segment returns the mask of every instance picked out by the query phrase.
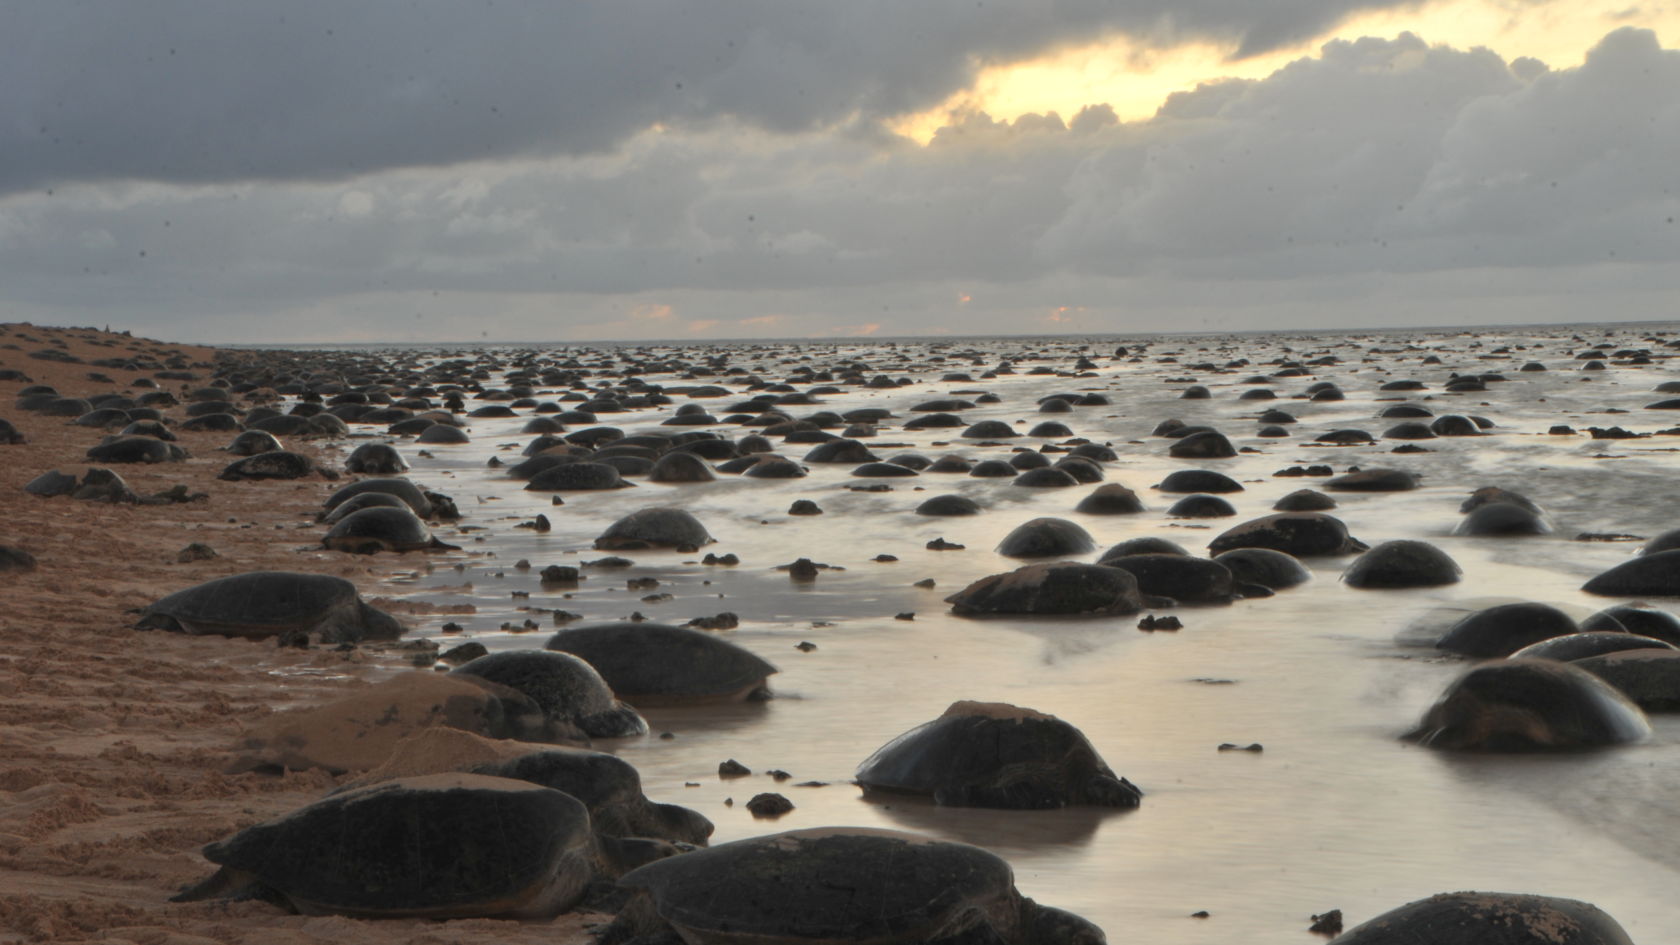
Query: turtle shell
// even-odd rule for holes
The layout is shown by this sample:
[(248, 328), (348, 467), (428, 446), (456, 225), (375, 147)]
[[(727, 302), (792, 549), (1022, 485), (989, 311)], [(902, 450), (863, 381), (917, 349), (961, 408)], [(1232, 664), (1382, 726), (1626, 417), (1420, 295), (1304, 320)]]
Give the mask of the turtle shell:
[(403, 472), (409, 467), (397, 449), (388, 443), (366, 443), (356, 447), (346, 459), (346, 469), (352, 473), (375, 474), (391, 474)]
[(440, 546), (422, 521), (407, 507), (372, 506), (360, 509), (338, 520), (323, 539), (323, 545), (331, 549), (356, 553), (368, 553), (381, 550), (401, 552), (426, 549)]
[(224, 468), (218, 478), (229, 481), (259, 479), (294, 479), (306, 476), (315, 471), (315, 464), (311, 458), (303, 454), (281, 450), (274, 450), (259, 453), (235, 461)]
[(1115, 568), (1067, 562), (1054, 562), (1028, 565), (1009, 572), (984, 577), (945, 599), (954, 614), (965, 616), (1007, 614), (1070, 615), (1112, 615), (1137, 613), (1144, 605), (1137, 579), (1128, 572)]
[(547, 643), (545, 648), (575, 655), (594, 667), (618, 697), (634, 705), (689, 704), (761, 698), (766, 694), (767, 677), (778, 671), (774, 666), (742, 647), (701, 631), (656, 622), (591, 624), (557, 632)]
[(364, 639), (396, 639), (403, 627), (389, 615), (362, 602), (354, 585), (346, 579), (325, 575), (278, 571), (258, 571), (216, 579), (170, 594), (147, 607), (137, 627), (176, 630), (192, 633), (260, 638), (298, 631), (320, 636), (323, 642), (353, 642)]
[(1635, 742), (1647, 737), (1651, 730), (1644, 713), (1621, 693), (1591, 673), (1571, 664), (1542, 659), (1506, 659), (1482, 664), (1460, 677), (1425, 715), (1419, 727), (1405, 737), (1429, 747), (1457, 750), (1508, 752), (1574, 750)]
[(620, 877), (620, 885), (637, 891), (643, 905), (690, 942), (723, 943), (765, 942), (864, 943), (891, 945), (953, 940), (999, 942), (1020, 941), (1022, 903), (1009, 864), (990, 852), (965, 844), (936, 841), (912, 834), (862, 828), (814, 828), (742, 840), (645, 865)]
[(431, 502), (424, 491), (413, 482), (405, 478), (376, 478), (360, 480), (342, 487), (324, 502), (324, 511), (329, 512), (352, 496), (365, 492), (383, 492), (399, 497), (420, 517), (430, 517), (433, 511)]
[(1137, 807), (1142, 793), (1114, 774), (1082, 733), (1072, 725), (1053, 716), (1008, 704), (955, 702), (941, 717), (902, 734), (874, 753), (858, 769), (857, 780), (865, 789), (931, 795), (936, 804), (1009, 809), (1048, 809), (1077, 805)]
[(474, 773), (527, 781), (565, 792), (581, 801), (588, 808), (595, 833), (608, 836), (646, 837), (704, 845), (715, 827), (702, 814), (677, 805), (655, 803), (644, 796), (640, 776), (632, 764), (614, 755), (580, 748), (556, 747), (478, 765)]
[(473, 676), (509, 687), (525, 695), (538, 705), (550, 721), (573, 726), (592, 737), (621, 737), (647, 734), (648, 726), (641, 716), (618, 700), (601, 675), (584, 660), (569, 654), (544, 650), (515, 650), (481, 656), (455, 669), (451, 675)]
[(549, 918), (577, 903), (597, 875), (598, 854), (587, 811), (580, 801), (562, 792), (523, 781), (472, 774), (440, 774), (391, 781), (332, 796), (205, 847), (204, 856), (216, 864), (253, 875), (260, 884), (283, 895), (300, 913), (369, 917), (486, 917)]
[(240, 433), (224, 450), (239, 456), (251, 456), (266, 452), (283, 449), (281, 442), (273, 435), (264, 431), (251, 430)]
[(603, 550), (634, 550), (656, 547), (697, 548), (714, 542), (713, 538), (693, 515), (682, 509), (671, 507), (653, 507), (639, 510), (619, 519), (596, 539), (595, 548)]
[(1006, 535), (996, 550), (1003, 556), (1021, 558), (1046, 557), (1060, 557), (1081, 554), (1094, 550), (1096, 542), (1085, 529), (1070, 520), (1051, 517), (1041, 517), (1023, 523)]
[(1626, 931), (1610, 916), (1587, 902), (1528, 894), (1459, 892), (1440, 894), (1401, 906), (1367, 921), (1334, 940), (1336, 945), (1389, 945), (1401, 942), (1424, 942), (1441, 945), (1632, 945)]

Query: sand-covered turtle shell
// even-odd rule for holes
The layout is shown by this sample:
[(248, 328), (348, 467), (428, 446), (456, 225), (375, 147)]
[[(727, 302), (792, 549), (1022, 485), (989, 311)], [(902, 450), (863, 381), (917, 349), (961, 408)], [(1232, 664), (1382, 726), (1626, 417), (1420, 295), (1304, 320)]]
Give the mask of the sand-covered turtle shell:
[(204, 856), (218, 865), (248, 874), (305, 914), (340, 914), (365, 917), (491, 917), (548, 918), (576, 904), (598, 874), (599, 856), (585, 805), (567, 794), (524, 781), (470, 774), (439, 774), (385, 782), (329, 797), (205, 847)]
[(1136, 807), (1142, 792), (1113, 772), (1078, 728), (1054, 716), (1003, 703), (955, 702), (938, 718), (902, 734), (872, 754), (857, 770), (857, 781), (864, 789), (929, 795), (940, 805), (1023, 809), (1045, 809), (1076, 806)]
[[(788, 832), (743, 840), (651, 863), (622, 876), (620, 884), (638, 892), (614, 928), (647, 933), (666, 922), (686, 941), (712, 945), (869, 943), (873, 945), (916, 945), (933, 942), (984, 942), (1008, 945), (1101, 945), (1102, 932), (1074, 916), (1037, 906), (1018, 895), (1009, 865), (995, 854), (966, 844), (938, 841), (907, 833), (852, 827), (828, 827)], [(1038, 934), (1045, 913), (1063, 920), (1064, 935)]]
[(577, 656), (596, 669), (618, 697), (636, 706), (721, 702), (768, 697), (767, 678), (778, 669), (744, 648), (716, 636), (692, 629), (654, 622), (590, 624), (557, 632), (547, 643), (545, 648)]
[(164, 629), (190, 633), (261, 638), (302, 631), (327, 643), (396, 639), (403, 629), (393, 617), (363, 602), (352, 582), (335, 576), (283, 571), (257, 571), (208, 581), (173, 593), (145, 608), (138, 629)]

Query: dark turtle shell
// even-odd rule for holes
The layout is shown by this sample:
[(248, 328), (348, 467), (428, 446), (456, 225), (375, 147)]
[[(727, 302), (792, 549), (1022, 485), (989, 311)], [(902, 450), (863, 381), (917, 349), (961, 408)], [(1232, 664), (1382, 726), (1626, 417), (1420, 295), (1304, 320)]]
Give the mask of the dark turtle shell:
[(326, 514), (321, 521), (325, 524), (331, 525), (352, 514), (365, 508), (380, 507), (410, 509), (402, 499), (388, 493), (378, 492), (363, 492), (351, 497)]
[(1429, 747), (1457, 750), (1515, 752), (1583, 749), (1640, 741), (1651, 733), (1643, 712), (1618, 691), (1594, 675), (1571, 664), (1541, 659), (1509, 659), (1482, 663), (1455, 681), (1406, 738)]
[(1547, 639), (1577, 633), (1579, 629), (1575, 620), (1554, 606), (1536, 602), (1515, 602), (1486, 608), (1470, 613), (1453, 624), (1436, 643), (1437, 648), (1478, 658), (1506, 657), (1522, 648)]
[(362, 602), (353, 583), (335, 576), (281, 571), (258, 571), (216, 579), (171, 594), (145, 608), (137, 629), (163, 629), (188, 633), (263, 638), (296, 631), (307, 633), (329, 643), (395, 639), (404, 629), (393, 617)]
[(1266, 516), (1237, 525), (1218, 536), (1209, 545), (1210, 551), (1216, 554), (1236, 548), (1247, 547), (1269, 548), (1299, 557), (1346, 555), (1368, 550), (1366, 545), (1349, 535), (1345, 525), (1336, 517), (1314, 512), (1286, 512)]
[(1392, 589), (1439, 586), (1457, 583), (1463, 571), (1445, 552), (1426, 542), (1415, 540), (1393, 540), (1380, 543), (1363, 554), (1350, 565), (1343, 574), (1343, 580), (1351, 587), (1366, 589)]
[(401, 473), (409, 468), (408, 464), (397, 449), (389, 443), (365, 443), (354, 449), (346, 460), (346, 470), (352, 473), (386, 475)]
[(527, 696), (541, 708), (549, 721), (561, 726), (571, 726), (591, 737), (623, 737), (646, 734), (648, 729), (646, 721), (631, 708), (618, 701), (602, 676), (587, 662), (570, 654), (545, 650), (515, 650), (484, 655), (455, 668), (452, 674), (478, 677), (509, 687)]
[(693, 452), (685, 451), (675, 451), (664, 454), (654, 462), (648, 474), (649, 480), (653, 482), (674, 483), (693, 483), (714, 481), (716, 477), (711, 468), (702, 457)]
[(1427, 943), (1431, 945), (1632, 945), (1630, 938), (1613, 918), (1591, 904), (1575, 900), (1526, 894), (1471, 892), (1443, 893), (1407, 904), (1373, 918), (1335, 939), (1332, 945), (1401, 945), (1405, 943)]
[(875, 752), (857, 769), (857, 782), (868, 790), (930, 795), (939, 805), (1021, 809), (1045, 809), (1076, 806), (1138, 807), (1142, 794), (1137, 788), (1114, 774), (1082, 733), (1072, 725), (1053, 716), (1010, 705), (964, 701), (955, 703), (939, 718), (905, 732)]
[(1588, 593), (1606, 596), (1680, 596), (1680, 549), (1644, 553), (1602, 573), (1587, 582), (1581, 589)]
[(984, 577), (945, 599), (954, 614), (965, 616), (1023, 614), (1051, 615), (1117, 615), (1137, 613), (1145, 604), (1136, 579), (1128, 572), (1115, 568), (1069, 562), (1054, 562), (1028, 565), (1009, 572)]
[[(476, 917), (549, 918), (577, 903), (599, 873), (599, 854), (585, 805), (563, 792), (524, 781), (473, 774), (439, 774), (390, 781), (334, 795), (205, 847), (204, 855), (213, 863), (248, 875), (305, 914), (340, 914), (362, 917)], [(179, 898), (202, 898), (191, 891)]]
[(1260, 586), (1274, 591), (1296, 586), (1310, 579), (1312, 575), (1299, 560), (1283, 552), (1262, 548), (1238, 548), (1216, 555), (1214, 560), (1228, 569), (1238, 584)]
[(1135, 577), (1140, 592), (1147, 595), (1159, 595), (1184, 603), (1230, 603), (1235, 589), (1232, 574), (1225, 566), (1211, 559), (1168, 553), (1134, 554), (1102, 559), (1101, 565), (1127, 571)]
[(1087, 514), (1108, 515), (1133, 514), (1144, 511), (1143, 505), (1134, 491), (1118, 483), (1109, 483), (1099, 487), (1086, 497), (1075, 507), (1075, 511)]
[(550, 467), (534, 474), (524, 488), (529, 491), (582, 491), (616, 489), (631, 487), (632, 483), (626, 482), (618, 469), (605, 463), (595, 462), (569, 462)]
[(619, 519), (597, 538), (594, 547), (603, 550), (635, 550), (658, 547), (681, 548), (697, 548), (715, 541), (705, 528), (693, 515), (682, 509), (671, 507), (653, 507), (639, 510)]
[(592, 624), (560, 631), (548, 641), (545, 648), (578, 656), (597, 670), (616, 696), (636, 706), (724, 702), (768, 697), (767, 677), (777, 672), (775, 667), (742, 647), (701, 631), (654, 622), (628, 623)]
[(874, 945), (917, 945), (928, 942), (983, 942), (1004, 945), (1102, 945), (1102, 931), (1078, 917), (1032, 903), (1017, 893), (1009, 865), (993, 853), (965, 844), (931, 840), (914, 834), (855, 827), (824, 827), (751, 838), (657, 861), (623, 875), (619, 884), (637, 893), (605, 938), (616, 942), (637, 934), (656, 934), (666, 924), (688, 942), (753, 942), (870, 943)]
[(966, 516), (980, 514), (982, 510), (979, 504), (966, 496), (948, 494), (930, 497), (915, 508), (916, 514), (928, 516)]
[(424, 523), (410, 509), (385, 506), (373, 506), (362, 508), (338, 520), (323, 539), (323, 545), (331, 549), (362, 554), (384, 551), (402, 552), (430, 549), (454, 549), (434, 538)]
[(1081, 554), (1094, 550), (1096, 542), (1085, 529), (1074, 522), (1054, 517), (1040, 517), (1018, 526), (1005, 536), (995, 551), (1005, 556), (1019, 558), (1060, 557)]
[(186, 454), (180, 447), (149, 436), (124, 436), (114, 438), (88, 449), (86, 455), (90, 461), (104, 463), (158, 463), (176, 461), (184, 458)]
[(415, 513), (423, 518), (431, 517), (433, 511), (431, 499), (419, 486), (405, 478), (375, 478), (360, 480), (338, 489), (324, 503), (324, 512), (330, 512), (350, 497), (365, 492), (383, 492), (396, 496), (408, 505)]
[(1570, 662), (1608, 653), (1644, 649), (1650, 649), (1680, 652), (1671, 644), (1661, 640), (1621, 631), (1588, 631), (1548, 638), (1527, 646), (1511, 654), (1512, 659), (1539, 658)]
[(228, 481), (274, 479), (298, 479), (315, 472), (315, 462), (307, 455), (281, 450), (263, 452), (237, 460), (225, 467), (217, 478)]
[(240, 433), (224, 450), (239, 456), (251, 456), (270, 451), (283, 449), (282, 443), (274, 435), (263, 431), (251, 430)]

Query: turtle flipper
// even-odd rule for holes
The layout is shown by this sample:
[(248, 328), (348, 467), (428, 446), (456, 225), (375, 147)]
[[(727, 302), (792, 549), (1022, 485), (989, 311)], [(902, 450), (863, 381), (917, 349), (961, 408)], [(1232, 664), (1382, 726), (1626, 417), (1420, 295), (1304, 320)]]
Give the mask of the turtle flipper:
[(214, 899), (221, 900), (241, 901), (255, 899), (274, 901), (274, 894), (249, 872), (223, 866), (207, 878), (171, 897), (168, 901), (177, 903), (201, 901)]

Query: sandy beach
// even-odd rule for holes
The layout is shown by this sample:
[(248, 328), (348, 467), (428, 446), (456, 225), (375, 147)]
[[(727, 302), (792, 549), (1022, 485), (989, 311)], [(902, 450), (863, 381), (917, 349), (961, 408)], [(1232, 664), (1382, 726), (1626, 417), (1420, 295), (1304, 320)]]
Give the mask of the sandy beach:
[[(35, 570), (6, 572), (7, 600), (0, 622), (0, 941), (177, 943), (228, 942), (554, 942), (586, 939), (576, 915), (537, 925), (483, 920), (447, 922), (372, 921), (292, 916), (262, 902), (170, 904), (167, 897), (210, 872), (199, 851), (204, 844), (313, 800), (340, 780), (319, 771), (285, 776), (224, 773), (243, 732), (278, 711), (328, 701), (407, 666), (401, 650), (281, 649), (274, 643), (134, 631), (131, 610), (203, 580), (259, 569), (301, 570), (344, 576), (375, 597), (371, 559), (321, 551), (312, 533), (296, 533), (336, 485), (326, 480), (223, 482), (216, 477), (231, 458), (218, 450), (233, 434), (182, 432), (180, 442), (192, 455), (185, 462), (114, 467), (143, 497), (182, 485), (205, 498), (153, 506), (30, 497), (22, 485), (51, 468), (80, 476), (102, 432), (59, 418), (13, 411), (6, 414), (29, 442), (1, 447), (0, 488), (8, 525), (0, 542), (35, 556)], [(132, 381), (155, 374), (90, 364), (104, 358), (186, 361), (198, 381), (159, 380), (163, 390), (207, 385), (217, 352), (92, 330), (0, 325), (0, 370), (19, 370), (31, 380), (0, 381), (0, 396), (9, 404), (29, 384), (49, 384), (65, 397), (133, 390)], [(211, 546), (217, 557), (178, 562), (179, 551), (193, 542)], [(306, 439), (288, 443), (332, 466), (332, 457)], [(78, 361), (31, 358), (43, 349), (61, 352)]]

